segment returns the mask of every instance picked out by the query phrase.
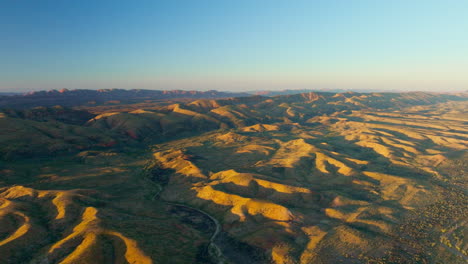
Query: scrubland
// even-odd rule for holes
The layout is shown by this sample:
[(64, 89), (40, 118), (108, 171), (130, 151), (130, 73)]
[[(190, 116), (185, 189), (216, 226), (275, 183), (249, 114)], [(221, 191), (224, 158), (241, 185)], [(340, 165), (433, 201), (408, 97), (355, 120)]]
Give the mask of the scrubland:
[[(123, 110), (94, 108), (90, 119), (83, 112), (87, 108), (22, 113), (5, 110), (0, 118), (0, 263), (291, 263), (466, 263), (468, 257), (466, 180), (468, 136), (467, 96), (420, 93), (396, 94), (309, 93), (297, 95), (200, 100), (135, 109), (135, 105), (122, 105)], [(213, 247), (220, 250), (213, 255)]]

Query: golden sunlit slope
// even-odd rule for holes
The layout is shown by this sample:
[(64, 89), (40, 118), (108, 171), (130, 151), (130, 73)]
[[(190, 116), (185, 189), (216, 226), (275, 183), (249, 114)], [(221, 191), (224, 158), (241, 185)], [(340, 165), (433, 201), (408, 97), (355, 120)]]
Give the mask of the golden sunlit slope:
[[(12, 260), (20, 254), (16, 252), (33, 244), (39, 245), (45, 241), (48, 236), (44, 227), (35, 223), (39, 220), (36, 215), (29, 215), (33, 209), (27, 206), (43, 206), (46, 214), (52, 218), (48, 221), (52, 229), (57, 229), (66, 224), (76, 225), (70, 233), (66, 232), (64, 238), (54, 243), (44, 255), (40, 256), (38, 262), (46, 258), (48, 262), (73, 263), (90, 263), (94, 261), (104, 262), (113, 256), (106, 256), (105, 248), (114, 246), (115, 255), (131, 263), (137, 261), (141, 263), (152, 263), (151, 259), (140, 250), (135, 241), (115, 231), (105, 229), (99, 226), (101, 221), (98, 216), (98, 210), (94, 207), (87, 207), (79, 208), (73, 200), (83, 195), (76, 191), (39, 191), (21, 186), (16, 186), (5, 190), (0, 194), (3, 204), (1, 211), (2, 219), (8, 224), (8, 219), (17, 218), (16, 225), (3, 233), (5, 238), (0, 243), (1, 256)], [(79, 213), (76, 211), (82, 211), (81, 215), (69, 215)], [(122, 248), (115, 248), (120, 243)]]
[(109, 129), (128, 136), (135, 139), (156, 138), (157, 139), (173, 137), (175, 134), (184, 132), (189, 133), (211, 130), (220, 128), (224, 124), (214, 118), (204, 114), (198, 113), (183, 108), (178, 104), (168, 106), (167, 111), (136, 110), (126, 113), (121, 113), (117, 112), (101, 114), (90, 120), (87, 124), (88, 126), (103, 129)]

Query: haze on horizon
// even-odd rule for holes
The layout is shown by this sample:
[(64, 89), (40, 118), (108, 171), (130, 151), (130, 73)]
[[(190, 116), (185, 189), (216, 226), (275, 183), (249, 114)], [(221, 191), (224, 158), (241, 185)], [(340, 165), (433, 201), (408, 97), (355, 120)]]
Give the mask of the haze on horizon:
[(236, 91), (292, 89), (346, 89), (460, 91), (468, 89), (468, 17), (468, 2), (452, 0), (377, 1), (363, 0), (341, 1), (215, 1), (89, 1), (29, 0), (17, 1), (0, 1), (0, 92), (20, 92), (34, 90), (69, 88), (93, 89), (112, 88), (225, 90)]

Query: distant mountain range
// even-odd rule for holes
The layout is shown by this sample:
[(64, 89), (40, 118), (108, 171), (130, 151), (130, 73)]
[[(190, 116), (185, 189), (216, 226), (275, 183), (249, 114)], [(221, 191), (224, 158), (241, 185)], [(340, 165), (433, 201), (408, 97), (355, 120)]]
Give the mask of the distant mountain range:
[[(215, 99), (237, 97), (247, 97), (253, 95), (258, 95), (270, 97), (286, 95), (304, 94), (313, 92), (324, 93), (356, 93), (342, 89), (305, 89), (295, 90), (289, 89), (273, 91), (270, 90), (241, 92), (226, 92), (213, 90), (205, 91), (171, 90), (155, 90), (133, 89), (129, 90), (121, 89), (101, 89), (97, 90), (83, 89), (67, 90), (69, 89), (60, 89), (62, 90), (35, 91), (24, 93), (15, 93), (11, 92), (0, 93), (0, 109), (24, 109), (42, 106), (43, 107), (50, 107), (59, 105), (65, 107), (86, 106), (117, 105), (141, 103), (151, 103), (163, 101), (169, 102), (171, 100), (180, 101), (198, 99)], [(372, 90), (363, 90), (359, 92), (371, 93), (380, 92)], [(416, 94), (426, 94), (422, 92), (413, 92)], [(395, 91), (385, 93), (399, 93)]]
[[(249, 91), (246, 93), (257, 95), (270, 96), (287, 95), (304, 93), (315, 92), (319, 92), (342, 93), (348, 92), (365, 93), (401, 93), (405, 91), (397, 90), (374, 89), (334, 89), (320, 88), (318, 89), (294, 89), (272, 90), (257, 90)], [(419, 92), (417, 91), (409, 91), (412, 92)]]
[(287, 95), (304, 93), (315, 92), (327, 92), (340, 93), (345, 92), (348, 90), (338, 89), (285, 89), (281, 90), (260, 90), (248, 91), (248, 93), (256, 95), (269, 96)]
[(118, 89), (83, 90), (79, 89), (75, 90), (61, 89), (62, 90), (35, 91), (24, 94), (0, 94), (0, 108), (10, 108), (21, 109), (42, 106), (48, 107), (58, 105), (72, 107), (72, 106), (87, 105), (130, 103), (142, 102), (148, 100), (152, 101), (156, 100), (179, 99), (210, 99), (232, 97), (248, 96), (250, 94), (244, 93), (237, 93), (214, 91), (216, 90), (202, 91), (170, 90), (150, 90), (134, 89), (130, 90)]

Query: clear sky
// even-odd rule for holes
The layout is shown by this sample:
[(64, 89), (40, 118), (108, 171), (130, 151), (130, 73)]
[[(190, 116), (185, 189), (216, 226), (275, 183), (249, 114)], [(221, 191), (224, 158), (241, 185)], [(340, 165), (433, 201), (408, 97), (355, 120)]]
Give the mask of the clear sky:
[(160, 0), (54, 0), (0, 0), (0, 91), (18, 91), (69, 88), (115, 88), (228, 90), (295, 89), (341, 88), (346, 89), (385, 89), (451, 91), (468, 89), (468, 1), (464, 0), (263, 0)]

